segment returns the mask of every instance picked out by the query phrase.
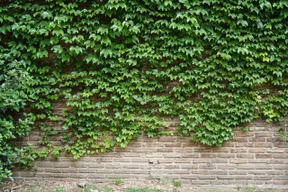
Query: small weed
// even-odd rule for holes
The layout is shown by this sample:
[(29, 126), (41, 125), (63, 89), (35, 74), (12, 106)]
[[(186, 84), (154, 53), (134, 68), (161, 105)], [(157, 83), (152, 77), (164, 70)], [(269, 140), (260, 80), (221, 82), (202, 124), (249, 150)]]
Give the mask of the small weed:
[(35, 168), (34, 170), (34, 174), (36, 177), (38, 169), (39, 168)]
[(170, 179), (168, 177), (164, 177), (164, 178), (160, 180), (160, 184), (166, 185), (166, 184), (170, 183)]
[(92, 191), (89, 187), (85, 187), (83, 191), (86, 192), (92, 192)]
[(256, 191), (256, 187), (238, 187), (238, 190), (244, 192), (255, 192)]
[(29, 187), (29, 188), (27, 192), (40, 192), (35, 189), (38, 185), (39, 187), (39, 182), (34, 182), (36, 183)]
[(56, 190), (55, 188), (53, 192), (65, 192), (67, 191), (61, 188), (56, 188)]
[(151, 179), (159, 181), (161, 179), (156, 177), (157, 176), (153, 176), (149, 171), (149, 176)]
[(181, 187), (182, 185), (181, 181), (175, 181), (173, 180), (172, 182), (173, 186), (177, 187)]
[(143, 187), (145, 188), (129, 188), (124, 192), (164, 192), (161, 190), (155, 189), (151, 189), (147, 187)]
[(98, 191), (101, 192), (112, 192), (112, 188), (106, 188), (94, 187), (93, 189)]
[(114, 184), (119, 185), (122, 183), (122, 178), (121, 177), (117, 177), (115, 178), (111, 178)]

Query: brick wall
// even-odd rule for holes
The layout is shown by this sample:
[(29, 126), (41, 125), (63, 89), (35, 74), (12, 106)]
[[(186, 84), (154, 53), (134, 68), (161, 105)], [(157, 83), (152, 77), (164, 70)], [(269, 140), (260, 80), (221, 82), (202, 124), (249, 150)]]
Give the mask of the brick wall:
[[(35, 166), (29, 171), (19, 169), (15, 169), (14, 176), (17, 179), (76, 179), (85, 179), (92, 182), (100, 182), (111, 181), (111, 178), (120, 177), (125, 180), (170, 179), (179, 180), (183, 184), (197, 186), (225, 186), (229, 187), (246, 186), (255, 186), (269, 188), (284, 188), (288, 186), (288, 155), (287, 142), (277, 135), (280, 127), (284, 128), (284, 123), (269, 124), (262, 120), (257, 120), (249, 125), (250, 128), (248, 132), (236, 132), (235, 140), (225, 143), (222, 148), (210, 147), (206, 147), (189, 141), (189, 138), (173, 136), (166, 136), (159, 138), (149, 138), (142, 136), (136, 141), (132, 142), (127, 148), (116, 148), (111, 152), (106, 153), (93, 156), (86, 156), (77, 161), (72, 161), (63, 155), (58, 161), (52, 159), (48, 160), (35, 162)], [(25, 140), (35, 141), (35, 133), (27, 139)], [(171, 120), (171, 125), (177, 124)]]

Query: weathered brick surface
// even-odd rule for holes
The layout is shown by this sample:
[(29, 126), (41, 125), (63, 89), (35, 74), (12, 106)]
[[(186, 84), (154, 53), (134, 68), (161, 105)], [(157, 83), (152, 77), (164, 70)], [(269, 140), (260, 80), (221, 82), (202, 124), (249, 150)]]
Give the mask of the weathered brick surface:
[[(76, 161), (72, 161), (63, 155), (59, 160), (36, 161), (31, 171), (23, 170), (18, 168), (14, 170), (14, 178), (19, 179), (84, 179), (95, 182), (106, 182), (111, 180), (111, 178), (120, 177), (124, 180), (142, 180), (161, 179), (168, 178), (181, 181), (183, 185), (200, 186), (219, 186), (223, 187), (249, 186), (284, 188), (288, 186), (288, 145), (286, 141), (278, 135), (279, 128), (283, 128), (285, 123), (269, 124), (261, 120), (257, 120), (249, 125), (250, 129), (249, 132), (236, 131), (234, 140), (226, 143), (221, 147), (208, 147), (190, 141), (188, 137), (166, 136), (159, 138), (149, 138), (142, 136), (137, 140), (133, 141), (127, 148), (115, 148), (113, 151), (93, 156), (86, 156)], [(25, 138), (24, 141), (36, 142), (40, 134), (34, 131), (29, 138)], [(176, 126), (178, 121), (169, 120), (170, 126)]]

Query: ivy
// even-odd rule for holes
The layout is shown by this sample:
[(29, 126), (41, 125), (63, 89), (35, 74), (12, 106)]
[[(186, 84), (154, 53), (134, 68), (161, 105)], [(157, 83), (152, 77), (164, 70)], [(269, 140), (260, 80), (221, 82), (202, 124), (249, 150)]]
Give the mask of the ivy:
[[(11, 169), (16, 163), (29, 164), (37, 157), (45, 158), (49, 153), (57, 158), (62, 150), (77, 159), (84, 155), (104, 152), (116, 146), (124, 147), (143, 132), (149, 137), (174, 134), (190, 136), (192, 140), (203, 144), (220, 146), (233, 137), (235, 128), (240, 127), (247, 131), (247, 123), (258, 117), (264, 118), (267, 122), (282, 121), (287, 113), (288, 101), (287, 81), (288, 73), (287, 46), (288, 42), (287, 1), (215, 0), (196, 1), (180, 0), (145, 0), (141, 1), (113, 0), (90, 1), (86, 0), (8, 0), (0, 3), (0, 81), (1, 85), (0, 96), (0, 127), (0, 180), (11, 177)], [(41, 149), (29, 144), (23, 147), (15, 146), (11, 140), (26, 135), (32, 127), (41, 130), (42, 137), (39, 141)], [(167, 131), (166, 117), (180, 119), (176, 130)], [(62, 146), (58, 146), (50, 137), (54, 135), (61, 135)], [(55, 103), (66, 103), (61, 114), (55, 109)], [(52, 125), (54, 121), (62, 125), (60, 130)]]

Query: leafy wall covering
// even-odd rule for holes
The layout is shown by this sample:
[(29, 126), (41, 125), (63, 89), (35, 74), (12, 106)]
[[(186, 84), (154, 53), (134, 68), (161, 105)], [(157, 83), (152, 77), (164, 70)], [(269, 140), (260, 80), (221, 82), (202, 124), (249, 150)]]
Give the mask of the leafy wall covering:
[[(281, 121), (287, 113), (288, 99), (288, 62), (287, 58), (288, 30), (288, 2), (284, 0), (271, 1), (261, 0), (256, 1), (248, 0), (141, 0), (7, 0), (0, 3), (0, 132), (0, 180), (11, 177), (11, 168), (18, 163), (28, 165), (37, 157), (45, 157), (50, 153), (57, 157), (61, 150), (71, 154), (76, 158), (89, 154), (104, 152), (116, 145), (124, 147), (133, 139), (138, 137), (142, 131), (149, 137), (173, 134), (188, 135), (193, 140), (208, 145), (220, 145), (233, 137), (233, 128), (240, 127), (247, 131), (246, 124), (258, 117), (265, 118), (268, 122)], [(40, 150), (30, 144), (24, 147), (14, 146), (10, 139), (18, 138), (29, 133), (31, 127), (38, 127), (43, 133), (39, 145), (47, 146)], [(167, 131), (166, 117), (179, 119), (179, 125), (175, 131)], [(49, 136), (58, 134), (62, 135), (63, 146), (55, 146)], [(62, 114), (55, 114), (55, 107), (53, 103), (65, 103)], [(63, 122), (61, 131), (50, 125), (52, 121)]]

